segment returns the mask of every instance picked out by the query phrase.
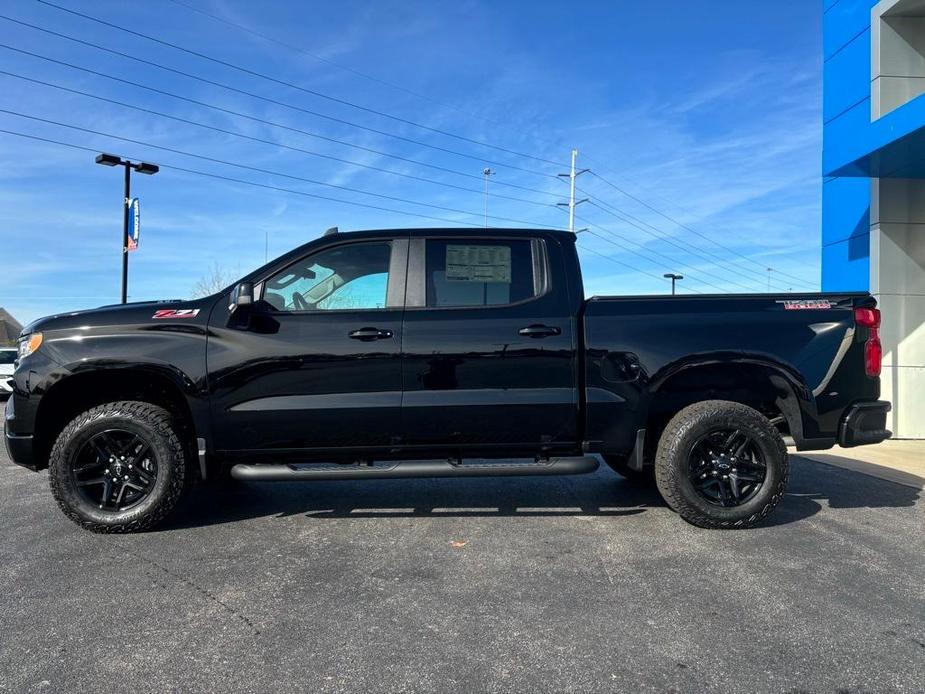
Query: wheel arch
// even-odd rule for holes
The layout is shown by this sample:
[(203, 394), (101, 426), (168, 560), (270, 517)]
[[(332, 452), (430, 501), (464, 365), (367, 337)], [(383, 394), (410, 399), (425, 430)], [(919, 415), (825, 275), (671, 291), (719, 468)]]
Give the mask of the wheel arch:
[(725, 400), (749, 406), (766, 416), (776, 424), (783, 434), (792, 436), (797, 443), (802, 442), (804, 415), (813, 413), (815, 406), (814, 396), (800, 373), (792, 366), (767, 355), (757, 355), (720, 353), (693, 357), (674, 363), (655, 374), (649, 382), (648, 409), (646, 420), (646, 449), (647, 457), (670, 419), (684, 407), (705, 400)]
[(155, 365), (109, 366), (81, 365), (54, 382), (42, 395), (37, 408), (34, 441), (36, 460), (46, 466), (48, 457), (55, 440), (68, 422), (82, 412), (103, 403), (122, 400), (136, 400), (161, 406), (172, 414), (180, 425), (182, 437), (195, 459), (196, 439), (204, 427), (201, 415), (197, 416), (191, 403), (195, 387), (191, 380), (174, 368)]

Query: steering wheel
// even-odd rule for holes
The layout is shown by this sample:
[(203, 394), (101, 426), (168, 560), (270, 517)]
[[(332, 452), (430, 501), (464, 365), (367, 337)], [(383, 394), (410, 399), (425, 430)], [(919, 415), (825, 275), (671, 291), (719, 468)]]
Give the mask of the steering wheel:
[(295, 291), (292, 295), (292, 302), (296, 310), (310, 310), (309, 304), (299, 292)]

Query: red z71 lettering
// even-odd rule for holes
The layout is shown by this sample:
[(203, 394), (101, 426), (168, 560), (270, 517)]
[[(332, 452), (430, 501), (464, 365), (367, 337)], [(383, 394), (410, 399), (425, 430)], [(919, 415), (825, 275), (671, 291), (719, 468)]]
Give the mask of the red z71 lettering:
[(178, 319), (193, 318), (197, 316), (199, 312), (199, 309), (162, 309), (156, 311), (152, 318), (155, 319)]

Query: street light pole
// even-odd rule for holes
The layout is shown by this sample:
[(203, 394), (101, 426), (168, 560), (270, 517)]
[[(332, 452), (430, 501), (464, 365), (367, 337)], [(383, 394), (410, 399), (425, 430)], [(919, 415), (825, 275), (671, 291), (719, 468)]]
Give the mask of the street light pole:
[(662, 276), (671, 280), (671, 294), (675, 296), (676, 290), (676, 282), (685, 278), (682, 275), (673, 273), (667, 273)]
[(496, 173), (487, 167), (483, 169), (483, 174), (485, 177), (484, 204), (485, 212), (485, 228), (488, 228), (489, 224), (489, 213), (488, 209), (489, 201), (489, 182), (490, 176)]
[(126, 305), (127, 301), (128, 265), (129, 223), (131, 199), (130, 194), (131, 172), (131, 167), (125, 163), (124, 168), (123, 235), (122, 254), (122, 272), (121, 295), (121, 303)]
[(118, 166), (124, 166), (123, 228), (122, 241), (122, 265), (121, 304), (127, 304), (128, 264), (129, 240), (129, 229), (131, 198), (130, 192), (131, 180), (131, 173), (133, 169), (139, 173), (147, 175), (154, 175), (160, 170), (157, 165), (144, 162), (132, 162), (111, 154), (101, 153), (94, 159), (97, 164), (111, 167)]

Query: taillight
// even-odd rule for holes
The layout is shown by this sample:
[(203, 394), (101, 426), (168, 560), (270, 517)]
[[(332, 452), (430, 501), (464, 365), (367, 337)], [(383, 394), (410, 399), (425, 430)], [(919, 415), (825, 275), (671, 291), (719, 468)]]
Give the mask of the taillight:
[(875, 308), (855, 308), (855, 320), (858, 326), (868, 328), (868, 338), (865, 344), (865, 372), (870, 377), (878, 377), (881, 373), (883, 352), (879, 334), (881, 323), (881, 312)]

